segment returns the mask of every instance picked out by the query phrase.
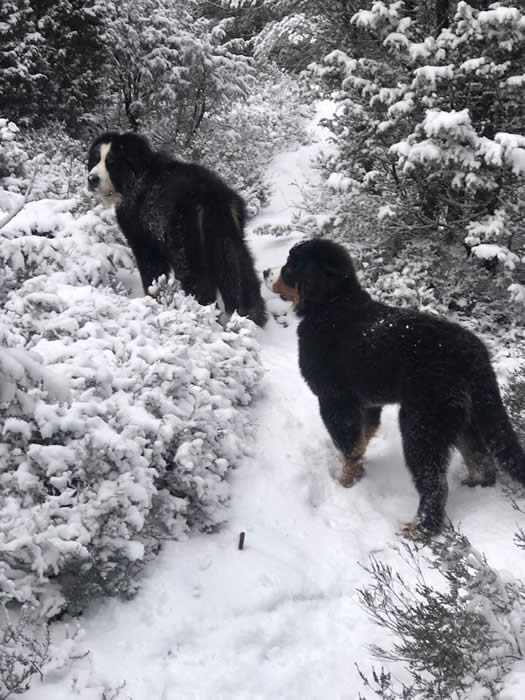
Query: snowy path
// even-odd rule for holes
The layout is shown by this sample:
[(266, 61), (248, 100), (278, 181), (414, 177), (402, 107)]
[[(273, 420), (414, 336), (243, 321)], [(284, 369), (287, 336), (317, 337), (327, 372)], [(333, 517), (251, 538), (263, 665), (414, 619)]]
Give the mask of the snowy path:
[[(359, 563), (366, 563), (370, 553), (380, 553), (384, 560), (392, 557), (388, 544), (395, 541), (400, 522), (413, 517), (418, 500), (402, 460), (395, 409), (386, 410), (382, 426), (367, 455), (367, 476), (352, 489), (344, 491), (331, 476), (339, 465), (318, 415), (316, 402), (298, 374), (294, 318), (290, 315), (288, 328), (271, 319), (260, 338), (266, 374), (256, 415), (258, 429), (255, 453), (233, 476), (231, 521), (220, 533), (193, 537), (187, 542), (169, 543), (150, 568), (139, 595), (131, 602), (104, 601), (84, 619), (86, 647), (92, 651), (67, 677), (33, 687), (27, 697), (33, 700), (100, 699), (103, 688), (114, 688), (127, 681), (120, 696), (140, 700), (355, 700), (363, 689), (355, 664), (369, 672), (372, 662), (366, 645), (384, 639), (384, 632), (373, 625), (357, 604), (356, 589), (368, 583)], [(457, 458), (451, 470), (448, 512), (495, 565), (525, 575), (525, 563), (512, 544), (515, 514), (497, 489), (471, 490), (459, 485), (462, 467)], [(311, 175), (309, 159), (321, 145), (313, 144), (280, 156), (274, 161), (276, 193), (256, 224), (289, 222), (299, 193), (294, 184)], [(251, 240), (259, 268), (281, 264), (297, 237), (252, 236)], [(287, 304), (267, 294), (270, 309), (283, 312)], [(240, 530), (247, 532), (245, 550), (238, 552), (237, 541)]]

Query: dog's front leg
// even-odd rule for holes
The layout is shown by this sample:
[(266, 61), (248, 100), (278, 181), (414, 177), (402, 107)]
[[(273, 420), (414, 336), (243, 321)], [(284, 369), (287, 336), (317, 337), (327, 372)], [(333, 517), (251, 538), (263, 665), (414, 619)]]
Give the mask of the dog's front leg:
[(324, 423), (337, 449), (341, 452), (343, 460), (343, 469), (338, 477), (341, 484), (345, 487), (350, 487), (364, 475), (363, 458), (369, 439), (365, 429), (362, 406), (352, 398), (335, 398), (319, 397), (320, 412)]

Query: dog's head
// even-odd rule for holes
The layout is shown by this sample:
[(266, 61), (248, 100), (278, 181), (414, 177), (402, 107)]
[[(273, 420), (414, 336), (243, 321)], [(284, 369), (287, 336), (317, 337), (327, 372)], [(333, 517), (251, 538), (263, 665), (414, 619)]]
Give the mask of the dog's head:
[(318, 308), (335, 299), (346, 297), (355, 297), (365, 293), (359, 285), (350, 256), (342, 246), (332, 241), (320, 239), (313, 239), (296, 245), (290, 250), (288, 258), (284, 266), (280, 268), (271, 268), (264, 271), (265, 283), (271, 290), (292, 302), (297, 313), (302, 315), (311, 308)]
[(118, 203), (128, 187), (144, 169), (151, 155), (151, 148), (145, 138), (133, 133), (119, 134), (115, 132), (107, 132), (94, 139), (88, 153), (88, 189), (92, 192), (107, 206)]

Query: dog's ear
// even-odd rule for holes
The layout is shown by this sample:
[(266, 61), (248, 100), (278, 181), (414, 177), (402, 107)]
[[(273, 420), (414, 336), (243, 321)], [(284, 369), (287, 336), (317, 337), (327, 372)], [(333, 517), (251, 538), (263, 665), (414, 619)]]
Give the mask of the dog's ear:
[(317, 259), (305, 261), (301, 267), (300, 274), (297, 275), (297, 283), (299, 302), (296, 307), (296, 311), (300, 315), (305, 312), (308, 307), (319, 306), (349, 292), (354, 286), (359, 289), (352, 263), (348, 256), (341, 259)]
[(328, 258), (319, 260), (319, 265), (326, 275), (337, 277), (344, 279), (355, 275), (354, 267), (351, 258), (345, 251), (338, 248), (337, 251), (337, 257), (332, 255)]
[(144, 169), (150, 158), (152, 153), (150, 145), (146, 138), (134, 133), (129, 132), (120, 135), (116, 144), (119, 155), (123, 157), (136, 175)]
[(330, 288), (331, 287), (329, 277), (315, 261), (306, 261), (301, 267), (300, 273), (297, 277), (297, 288), (299, 300), (296, 306), (296, 311), (298, 315), (302, 315), (310, 306), (319, 304), (329, 296)]

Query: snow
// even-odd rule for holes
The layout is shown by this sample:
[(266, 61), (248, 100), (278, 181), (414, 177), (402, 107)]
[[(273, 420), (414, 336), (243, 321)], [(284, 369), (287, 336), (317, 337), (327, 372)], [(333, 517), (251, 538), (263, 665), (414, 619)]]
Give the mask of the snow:
[[(367, 645), (377, 643), (390, 644), (386, 632), (373, 625), (357, 602), (356, 590), (367, 584), (367, 576), (361, 567), (372, 553), (391, 563), (396, 559), (389, 546), (396, 542), (400, 524), (414, 516), (418, 500), (402, 457), (395, 407), (385, 410), (381, 429), (367, 451), (365, 476), (353, 489), (345, 490), (332, 478), (339, 464), (320, 418), (316, 401), (302, 380), (297, 365), (296, 320), (287, 303), (265, 291), (270, 311), (285, 315), (286, 325), (271, 318), (266, 329), (257, 331), (265, 373), (261, 398), (253, 412), (257, 433), (254, 452), (233, 475), (229, 521), (219, 532), (168, 543), (148, 568), (139, 593), (132, 601), (102, 600), (83, 615), (80, 648), (90, 653), (75, 661), (71, 669), (48, 674), (42, 684), (37, 678), (26, 696), (29, 700), (91, 700), (123, 688), (118, 696), (138, 700), (353, 700), (364, 690), (355, 664), (369, 673), (373, 662)], [(459, 483), (464, 466), (456, 456), (450, 469), (448, 514), (496, 568), (524, 577), (525, 561), (517, 555), (512, 540), (517, 516), (499, 488), (469, 489)], [(311, 132), (318, 140), (276, 157), (270, 166), (274, 190), (272, 200), (252, 224), (252, 231), (265, 225), (289, 224), (301, 202), (301, 185), (316, 178), (311, 161), (326, 144), (326, 131), (314, 125)], [(285, 236), (250, 235), (258, 270), (283, 264), (290, 247), (302, 237), (298, 231)], [(517, 663), (504, 699), (523, 697), (525, 666)], [(447, 115), (441, 114), (431, 130), (449, 127)], [(247, 533), (244, 550), (236, 548), (240, 531)], [(467, 116), (461, 112), (452, 119), (454, 128)], [(330, 108), (324, 103), (318, 112), (317, 119)]]
[(441, 131), (463, 134), (468, 134), (472, 131), (472, 127), (468, 109), (464, 109), (459, 111), (452, 110), (448, 112), (437, 110), (427, 110), (423, 125), (425, 132), (428, 137), (434, 137), (439, 136)]
[(417, 68), (414, 71), (415, 78), (414, 79), (412, 85), (415, 89), (418, 85), (427, 83), (432, 89), (436, 89), (436, 85), (439, 80), (452, 80), (454, 76), (453, 65), (448, 65), (446, 66), (425, 66)]

